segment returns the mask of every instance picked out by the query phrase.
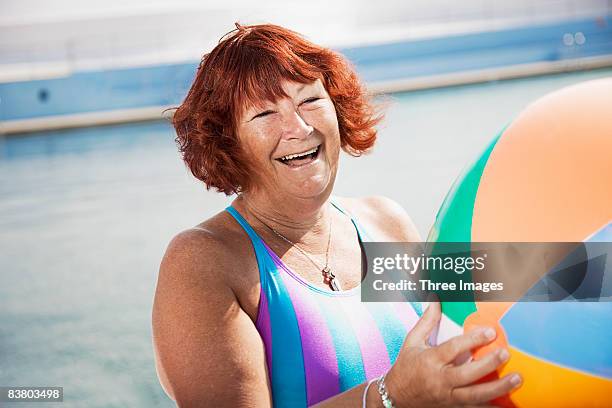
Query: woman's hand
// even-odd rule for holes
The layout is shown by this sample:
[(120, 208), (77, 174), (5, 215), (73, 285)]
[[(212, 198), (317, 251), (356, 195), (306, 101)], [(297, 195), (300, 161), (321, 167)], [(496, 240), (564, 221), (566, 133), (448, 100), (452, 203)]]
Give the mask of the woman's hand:
[(497, 380), (475, 384), (473, 383), (492, 372), (509, 358), (508, 350), (498, 349), (477, 360), (471, 360), (461, 365), (454, 364), (458, 357), (473, 349), (490, 343), (495, 337), (495, 331), (491, 328), (480, 328), (453, 338), (435, 347), (430, 346), (428, 340), (433, 330), (438, 326), (441, 316), (440, 303), (433, 302), (413, 329), (408, 334), (396, 361), (385, 378), (389, 395), (397, 408), (455, 407), (474, 406), (488, 406), (490, 400), (506, 394), (521, 383), (519, 374), (509, 374)]

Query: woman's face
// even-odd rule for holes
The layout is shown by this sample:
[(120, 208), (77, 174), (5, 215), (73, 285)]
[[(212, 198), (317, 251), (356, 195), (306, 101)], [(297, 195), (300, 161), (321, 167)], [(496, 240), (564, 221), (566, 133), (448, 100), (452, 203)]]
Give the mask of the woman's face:
[(336, 174), (340, 148), (340, 137), (338, 123), (334, 105), (320, 80), (305, 84), (289, 81), (285, 81), (281, 84), (288, 97), (275, 101), (262, 101), (260, 106), (245, 109), (238, 123), (238, 135), (241, 145), (249, 156), (255, 190), (278, 196), (291, 196), (301, 198), (312, 198), (331, 191)]

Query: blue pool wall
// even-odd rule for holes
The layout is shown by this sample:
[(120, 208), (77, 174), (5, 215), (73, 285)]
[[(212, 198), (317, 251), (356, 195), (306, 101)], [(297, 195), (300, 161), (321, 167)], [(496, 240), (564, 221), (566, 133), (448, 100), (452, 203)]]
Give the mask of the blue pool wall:
[[(368, 84), (490, 69), (541, 62), (568, 61), (585, 58), (612, 55), (612, 16), (560, 22), (542, 25), (452, 36), (337, 49), (352, 62), (363, 80)], [(14, 120), (103, 111), (159, 106), (177, 105), (182, 101), (193, 80), (199, 61), (192, 61), (183, 63), (96, 71), (75, 72), (66, 77), (16, 82), (0, 83), (0, 120)], [(564, 38), (581, 32), (585, 43), (568, 45)]]

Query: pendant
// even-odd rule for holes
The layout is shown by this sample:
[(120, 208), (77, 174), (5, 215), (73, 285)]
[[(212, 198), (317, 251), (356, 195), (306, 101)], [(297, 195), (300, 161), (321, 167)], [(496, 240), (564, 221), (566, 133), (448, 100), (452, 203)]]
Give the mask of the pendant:
[(333, 278), (330, 281), (330, 286), (333, 291), (340, 291), (342, 290), (338, 282)]
[(340, 286), (339, 282), (336, 281), (335, 276), (331, 270), (328, 266), (326, 266), (322, 269), (322, 273), (324, 278), (324, 283), (328, 284), (330, 287), (332, 291), (340, 291), (342, 290)]

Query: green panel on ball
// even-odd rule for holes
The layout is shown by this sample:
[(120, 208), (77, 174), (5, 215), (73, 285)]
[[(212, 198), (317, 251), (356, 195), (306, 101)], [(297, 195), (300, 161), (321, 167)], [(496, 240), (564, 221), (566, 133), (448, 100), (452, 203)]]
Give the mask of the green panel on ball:
[[(430, 249), (430, 254), (436, 254), (435, 242), (465, 242), (468, 251), (471, 240), (472, 219), (475, 200), (482, 175), (489, 157), (497, 142), (504, 132), (505, 128), (489, 143), (475, 163), (465, 169), (452, 186), (437, 214), (435, 222), (428, 236), (427, 241), (434, 244)], [(467, 316), (476, 311), (475, 302), (444, 302), (444, 299), (440, 299), (442, 303), (442, 310), (444, 314), (456, 323), (462, 325)], [(432, 274), (433, 279), (439, 281), (437, 274), (434, 270)], [(471, 275), (465, 274), (464, 279), (471, 280)], [(445, 277), (443, 281), (450, 281)]]

